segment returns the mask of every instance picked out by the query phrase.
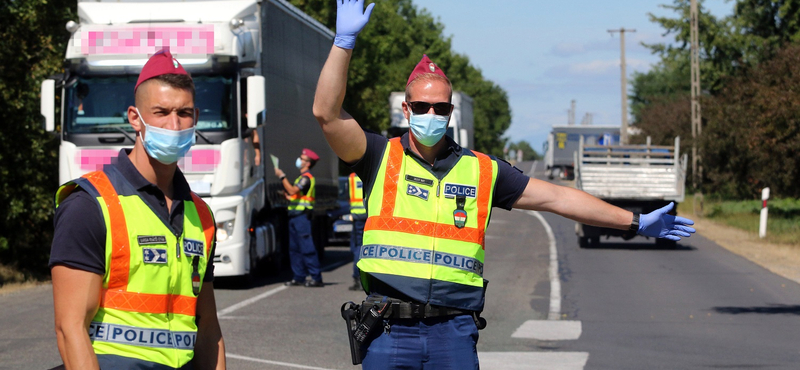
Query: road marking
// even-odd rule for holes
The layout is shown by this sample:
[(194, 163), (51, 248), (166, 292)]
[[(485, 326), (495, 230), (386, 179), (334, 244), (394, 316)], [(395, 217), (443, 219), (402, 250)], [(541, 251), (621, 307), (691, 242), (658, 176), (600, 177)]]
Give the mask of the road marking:
[(589, 353), (582, 352), (478, 352), (481, 370), (583, 370), (588, 360)]
[(580, 321), (562, 320), (528, 320), (512, 334), (512, 338), (530, 338), (540, 340), (575, 340), (580, 337), (582, 330), (582, 325)]
[(529, 174), (525, 174), (529, 177), (534, 177), (535, 171), (536, 166), (538, 162), (538, 160), (534, 160), (534, 161), (531, 168), (528, 173)]
[(526, 211), (530, 214), (537, 218), (542, 224), (547, 234), (549, 241), (549, 276), (551, 289), (550, 290), (550, 306), (548, 314), (548, 320), (557, 320), (560, 318), (561, 304), (561, 289), (559, 273), (559, 264), (555, 238), (552, 229), (549, 224), (539, 212), (533, 211)]
[[(268, 291), (247, 299), (235, 304), (221, 310), (217, 311), (218, 318), (233, 312), (275, 294), (288, 288), (287, 286), (282, 285), (280, 286)], [(322, 271), (329, 271), (333, 269), (337, 268), (345, 264), (349, 263), (349, 261), (345, 261), (343, 262), (339, 262), (328, 265), (321, 268)]]
[(294, 364), (276, 361), (266, 360), (239, 355), (228, 353), (227, 352), (226, 357), (236, 359), (254, 362), (281, 366), (301, 369), (322, 370), (334, 370), (332, 369), (324, 368)]
[(218, 318), (242, 308), (252, 304), (260, 300), (268, 297), (288, 288), (287, 286), (282, 285), (273, 289), (263, 293), (240, 302), (226, 308), (218, 311), (217, 314)]

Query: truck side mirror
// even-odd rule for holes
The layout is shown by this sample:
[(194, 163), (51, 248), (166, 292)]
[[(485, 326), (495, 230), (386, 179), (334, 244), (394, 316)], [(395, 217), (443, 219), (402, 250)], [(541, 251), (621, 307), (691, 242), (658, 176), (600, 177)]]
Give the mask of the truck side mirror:
[(44, 130), (48, 132), (53, 132), (55, 128), (55, 80), (51, 79), (47, 79), (41, 82), (41, 97), (40, 112), (43, 117)]
[(250, 128), (256, 128), (260, 123), (261, 113), (266, 109), (265, 98), (265, 78), (262, 76), (249, 76), (247, 79), (247, 126)]

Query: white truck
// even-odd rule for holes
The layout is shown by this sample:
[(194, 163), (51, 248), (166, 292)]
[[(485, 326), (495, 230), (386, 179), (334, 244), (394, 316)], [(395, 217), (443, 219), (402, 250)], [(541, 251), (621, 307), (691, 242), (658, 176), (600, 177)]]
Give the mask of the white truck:
[(544, 150), (545, 174), (551, 180), (557, 177), (563, 180), (574, 180), (574, 154), (578, 149), (581, 138), (589, 145), (611, 145), (620, 143), (620, 126), (568, 125), (554, 125), (544, 145)]
[[(687, 158), (686, 154), (680, 155), (680, 137), (674, 138), (674, 146), (660, 146), (652, 145), (649, 136), (645, 145), (615, 145), (611, 146), (589, 145), (580, 139), (578, 151), (574, 155), (576, 179), (576, 187), (607, 202), (636, 213), (649, 213), (666, 205), (671, 202), (675, 202), (676, 206), (670, 214), (676, 215), (677, 203), (684, 201), (685, 191), (685, 181)], [(601, 236), (614, 236), (627, 237), (624, 231), (597, 227), (576, 223), (576, 231), (581, 249), (599, 246)], [(665, 248), (674, 248), (677, 244), (672, 240), (656, 238), (656, 245)]]
[(192, 76), (196, 87), (196, 105), (200, 110), (194, 147), (178, 163), (192, 189), (211, 206), (216, 222), (215, 276), (252, 276), (262, 262), (275, 274), (285, 262), (288, 243), (286, 204), (282, 186), (274, 174), (270, 153), (283, 161), (283, 169), (291, 179), (299, 174), (292, 164), (303, 148), (308, 146), (322, 157), (314, 169), (317, 187), (317, 207), (315, 211), (315, 237), (319, 242), (326, 239), (325, 211), (336, 206), (338, 162), (325, 141), (311, 110), (318, 74), (327, 57), (334, 36), (331, 31), (284, 0), (231, 0), (156, 2), (141, 0), (78, 0), (79, 23), (68, 22), (71, 39), (67, 47), (63, 74), (42, 82), (41, 109), (47, 132), (56, 130), (56, 95), (60, 96), (60, 117), (59, 179), (61, 183), (99, 169), (116, 157), (120, 149), (133, 147), (135, 135), (127, 120), (127, 107), (134, 104), (133, 88), (142, 67), (149, 56), (166, 47)]
[[(454, 109), (449, 121), (446, 135), (454, 139), (456, 143), (465, 148), (474, 149), (474, 126), (472, 98), (460, 91), (453, 91), (452, 102)], [(387, 132), (387, 136), (392, 137), (399, 136), (408, 131), (409, 127), (408, 121), (403, 114), (402, 103), (405, 99), (405, 92), (392, 92), (389, 98), (391, 126)]]

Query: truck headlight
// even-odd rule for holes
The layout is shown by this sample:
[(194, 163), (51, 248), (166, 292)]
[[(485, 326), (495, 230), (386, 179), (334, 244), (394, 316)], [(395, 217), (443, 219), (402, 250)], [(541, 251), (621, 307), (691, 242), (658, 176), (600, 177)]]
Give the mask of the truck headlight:
[(230, 221), (218, 222), (216, 224), (216, 236), (217, 242), (221, 242), (226, 240), (232, 236), (234, 229), (234, 220), (228, 220)]

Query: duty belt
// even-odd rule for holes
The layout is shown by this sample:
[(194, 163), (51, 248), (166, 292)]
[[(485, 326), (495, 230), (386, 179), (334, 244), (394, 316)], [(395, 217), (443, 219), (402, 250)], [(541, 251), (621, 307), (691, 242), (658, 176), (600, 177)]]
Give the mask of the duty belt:
[[(418, 319), (439, 317), (461, 315), (473, 315), (473, 311), (433, 305), (426, 303), (422, 303), (408, 302), (392, 298), (389, 298), (389, 306), (383, 316), (384, 318), (405, 319)], [(370, 296), (362, 303), (362, 307), (369, 307), (380, 302), (383, 297), (375, 296)]]

